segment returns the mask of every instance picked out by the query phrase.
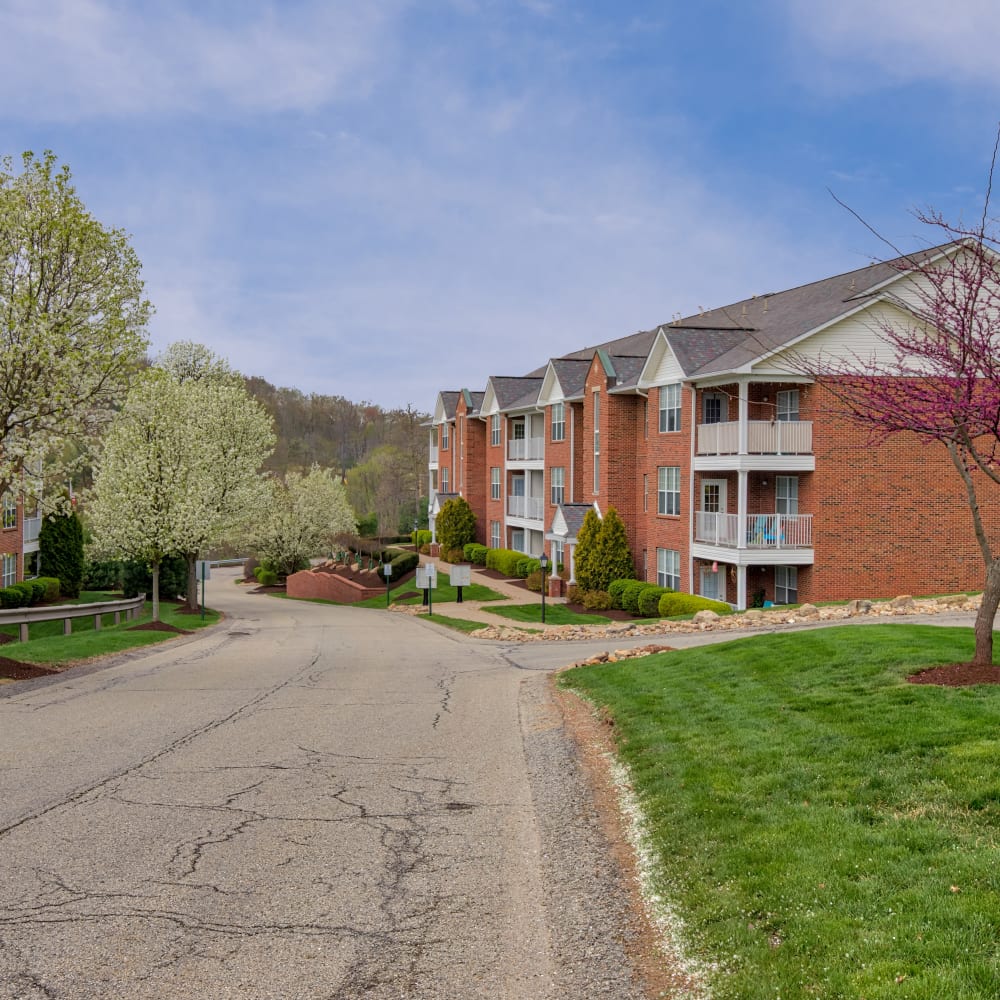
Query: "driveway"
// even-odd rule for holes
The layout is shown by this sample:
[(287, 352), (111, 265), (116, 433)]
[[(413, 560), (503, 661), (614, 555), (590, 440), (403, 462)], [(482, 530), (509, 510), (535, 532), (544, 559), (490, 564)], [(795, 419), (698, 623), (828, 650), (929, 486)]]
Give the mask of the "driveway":
[(644, 997), (624, 944), (633, 936), (625, 896), (549, 688), (547, 670), (576, 656), (558, 645), (525, 651), (449, 634), (412, 617), (250, 595), (234, 583), (235, 571), (213, 570), (207, 601), (227, 614), (218, 628), (97, 667), (75, 669), (57, 678), (6, 686), (0, 695), (0, 996), (18, 998), (470, 998)]

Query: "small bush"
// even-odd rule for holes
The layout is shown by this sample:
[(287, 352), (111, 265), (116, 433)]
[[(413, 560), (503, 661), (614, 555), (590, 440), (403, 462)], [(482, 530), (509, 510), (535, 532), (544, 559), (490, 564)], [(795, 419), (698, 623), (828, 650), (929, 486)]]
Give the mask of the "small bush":
[(9, 609), (18, 608), (24, 606), (27, 602), (27, 597), (23, 590), (14, 585), (0, 589), (0, 608)]
[(526, 557), (517, 561), (516, 568), (516, 575), (522, 579), (526, 579), (532, 573), (540, 570), (540, 562), (537, 558)]
[(622, 594), (626, 586), (634, 581), (630, 579), (618, 579), (611, 582), (608, 587), (608, 592), (612, 600), (612, 608), (622, 610)]
[(695, 613), (701, 610), (711, 610), (721, 615), (730, 614), (732, 610), (728, 604), (691, 594), (669, 592), (662, 595), (659, 602), (659, 613), (661, 617), (672, 617)]
[(464, 548), (455, 547), (442, 552), (441, 557), (443, 561), (453, 564), (460, 564), (465, 562)]
[(30, 586), (32, 592), (30, 602), (31, 605), (36, 605), (40, 603), (45, 599), (47, 588), (46, 584), (38, 579), (25, 581), (25, 585)]
[(485, 565), (489, 568), (497, 571), (510, 578), (518, 577), (517, 567), (519, 562), (525, 559), (524, 553), (506, 549), (490, 549), (487, 554)]
[(639, 610), (638, 601), (640, 592), (649, 585), (646, 581), (630, 580), (622, 590), (621, 601), (622, 609), (634, 615), (639, 615)]
[(391, 574), (389, 578), (391, 582), (396, 582), (415, 569), (419, 562), (419, 556), (416, 552), (405, 551), (394, 557), (390, 563)]
[(42, 583), (45, 588), (44, 595), (42, 599), (48, 602), (53, 602), (58, 600), (60, 596), (60, 582), (58, 578), (54, 577), (39, 577), (37, 582)]
[(577, 584), (573, 584), (567, 586), (567, 601), (572, 604), (582, 604), (582, 599), (585, 592)]
[(421, 545), (419, 549), (419, 553), (425, 555), (430, 555), (430, 543), (426, 543)]
[(472, 563), (478, 565), (485, 565), (488, 550), (487, 546), (477, 543), (473, 543), (466, 547), (467, 553), (466, 558)]
[(525, 583), (528, 590), (538, 593), (541, 593), (542, 589), (542, 575), (539, 569), (528, 574), (525, 578)]
[(23, 581), (10, 585), (20, 591), (24, 596), (23, 606), (27, 606), (34, 603), (34, 589), (29, 581)]
[(599, 590), (591, 590), (584, 593), (582, 599), (583, 606), (589, 610), (606, 610), (611, 608), (611, 598), (608, 592)]
[(651, 618), (659, 616), (659, 601), (663, 594), (669, 589), (655, 584), (649, 584), (638, 594), (638, 606), (639, 614), (643, 617)]
[(420, 529), (415, 534), (415, 539), (412, 532), (410, 538), (412, 543), (420, 549), (424, 546), (428, 546), (431, 544), (433, 535), (431, 531), (426, 529)]
[(254, 574), (258, 582), (262, 586), (273, 586), (277, 584), (278, 578), (278, 574), (276, 570), (272, 568), (261, 565), (254, 570)]

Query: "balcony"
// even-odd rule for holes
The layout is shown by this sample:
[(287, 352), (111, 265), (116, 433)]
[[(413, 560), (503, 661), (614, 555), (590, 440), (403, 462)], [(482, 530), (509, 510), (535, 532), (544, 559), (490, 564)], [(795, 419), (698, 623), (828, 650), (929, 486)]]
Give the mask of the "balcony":
[(522, 439), (513, 439), (508, 442), (508, 461), (539, 461), (544, 459), (544, 437), (531, 437)]
[(525, 496), (509, 496), (507, 503), (507, 516), (525, 519), (542, 521), (544, 517), (544, 501), (543, 497)]
[[(812, 453), (812, 421), (748, 421), (746, 455), (807, 455)], [(736, 421), (698, 425), (696, 450), (698, 455), (740, 455), (739, 438), (740, 423)]]
[(23, 523), (23, 543), (37, 542), (39, 536), (42, 518), (40, 516), (25, 517)]
[(695, 541), (724, 548), (757, 550), (812, 549), (812, 514), (747, 514), (741, 519), (739, 515), (699, 511), (696, 515)]
[(431, 446), (429, 449), (429, 465), (436, 466), (438, 463), (439, 450), (437, 446)]

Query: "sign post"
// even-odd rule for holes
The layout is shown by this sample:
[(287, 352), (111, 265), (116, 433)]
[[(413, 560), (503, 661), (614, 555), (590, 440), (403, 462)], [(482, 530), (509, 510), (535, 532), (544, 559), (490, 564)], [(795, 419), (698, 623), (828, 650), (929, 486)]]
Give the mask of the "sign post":
[(209, 560), (199, 560), (197, 563), (197, 575), (201, 582), (201, 619), (205, 620), (205, 582), (210, 576)]
[(386, 607), (390, 607), (390, 583), (392, 572), (391, 565), (388, 563), (383, 563), (383, 571), (386, 583)]

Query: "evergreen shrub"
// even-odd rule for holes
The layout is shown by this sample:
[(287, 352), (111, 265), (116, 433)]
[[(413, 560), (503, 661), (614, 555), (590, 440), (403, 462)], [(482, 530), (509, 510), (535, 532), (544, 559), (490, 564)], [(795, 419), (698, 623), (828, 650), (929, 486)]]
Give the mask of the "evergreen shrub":
[(691, 594), (669, 592), (662, 595), (659, 602), (659, 613), (661, 617), (672, 617), (695, 613), (701, 610), (711, 610), (721, 615), (730, 614), (732, 610), (728, 604)]
[(640, 592), (650, 585), (645, 581), (630, 580), (627, 585), (623, 588), (621, 598), (622, 609), (634, 615), (639, 615), (639, 607), (638, 602)]
[(639, 614), (643, 617), (651, 618), (659, 616), (659, 601), (663, 594), (669, 591), (669, 589), (655, 584), (649, 584), (641, 590), (638, 596), (638, 608)]

